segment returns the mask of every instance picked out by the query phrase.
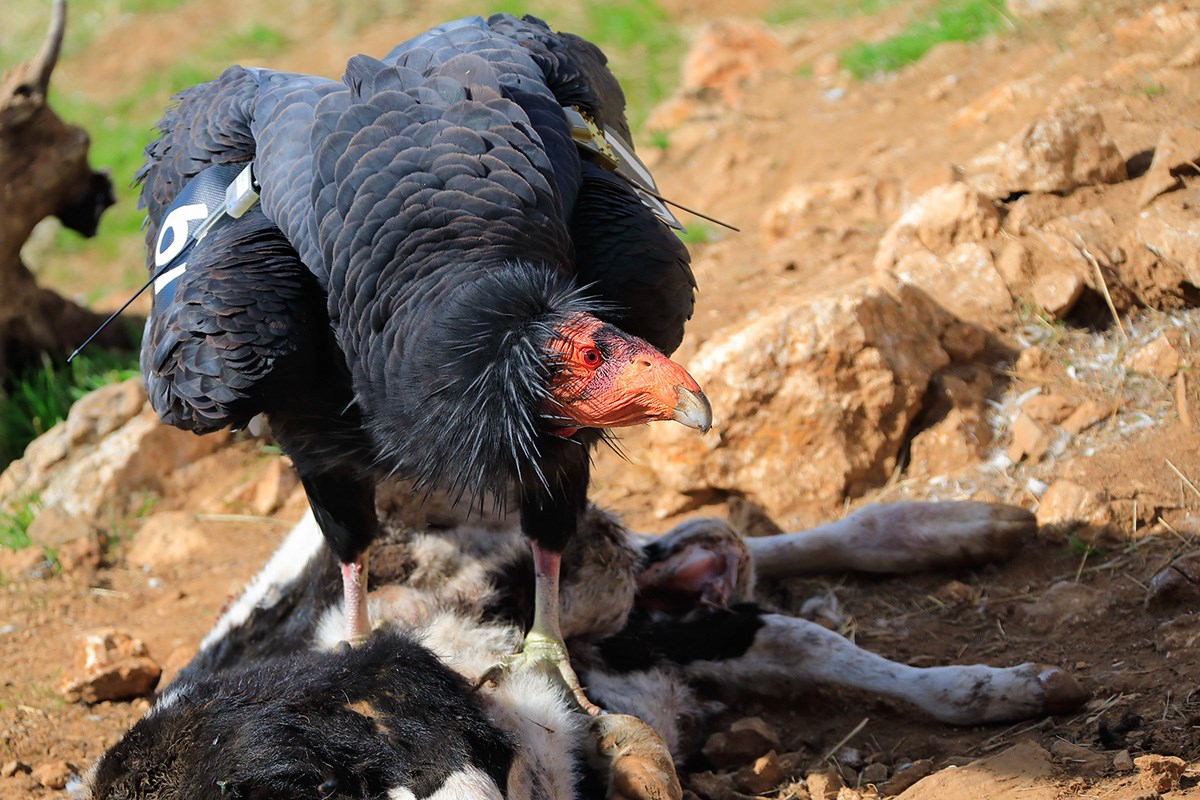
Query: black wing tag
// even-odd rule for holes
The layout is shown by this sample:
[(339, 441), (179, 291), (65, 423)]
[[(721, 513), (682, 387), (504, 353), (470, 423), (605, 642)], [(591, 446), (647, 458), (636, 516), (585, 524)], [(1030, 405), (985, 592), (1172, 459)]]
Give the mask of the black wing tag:
[(188, 257), (194, 247), (212, 228), (244, 214), (258, 200), (258, 185), (253, 181), (252, 166), (245, 164), (213, 165), (193, 177), (182, 189), (164, 215), (155, 244), (154, 259), (155, 276), (153, 281), (154, 307), (155, 312), (172, 303), (177, 279), (186, 271)]

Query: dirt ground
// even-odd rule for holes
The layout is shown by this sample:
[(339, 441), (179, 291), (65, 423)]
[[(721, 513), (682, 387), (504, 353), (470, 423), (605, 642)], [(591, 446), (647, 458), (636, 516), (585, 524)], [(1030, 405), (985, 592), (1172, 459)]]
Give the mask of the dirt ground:
[[(883, 795), (861, 780), (864, 766), (882, 763), (888, 773), (927, 758), (935, 770), (1007, 753), (983, 766), (941, 773), (907, 796), (925, 798), (1148, 798), (1158, 796), (1144, 769), (1124, 768), (1114, 754), (1177, 756), (1187, 764), (1182, 776), (1165, 790), (1166, 797), (1200, 796), (1200, 590), (1179, 600), (1147, 603), (1148, 586), (1174, 559), (1200, 549), (1200, 435), (1190, 419), (1200, 400), (1194, 383), (1123, 379), (1086, 364), (1111, 362), (1167, 326), (1182, 330), (1185, 361), (1200, 364), (1200, 314), (1165, 300), (1161, 310), (1138, 309), (1125, 318), (1127, 340), (1099, 314), (1052, 325), (1022, 313), (1016, 324), (990, 332), (1015, 354), (1037, 339), (1049, 362), (1036, 371), (998, 362), (989, 423), (995, 434), (991, 455), (1007, 448), (1013, 403), (1032, 388), (1113, 402), (1111, 418), (1035, 460), (998, 468), (992, 455), (951, 475), (921, 475), (900, 468), (890, 481), (846, 502), (845, 510), (883, 500), (987, 498), (1037, 508), (1047, 486), (1063, 476), (1103, 497), (1108, 516), (1091, 526), (1046, 525), (1013, 561), (976, 570), (896, 577), (826, 576), (762, 586), (764, 600), (795, 613), (811, 597), (824, 597), (835, 627), (876, 653), (914, 665), (1043, 662), (1065, 667), (1094, 695), (1075, 713), (1009, 725), (954, 727), (926, 720), (902, 706), (858, 694), (817, 688), (789, 703), (754, 697), (723, 698), (732, 709), (714, 721), (714, 731), (743, 716), (760, 715), (777, 730), (796, 778), (833, 769), (850, 788), (829, 796)], [(1152, 24), (1200, 12), (1185, 5), (1068, 4), (1074, 10), (1021, 20), (1015, 31), (968, 45), (944, 45), (897, 75), (860, 83), (827, 68), (827, 56), (857, 37), (885, 35), (904, 21), (907, 5), (873, 18), (792, 23), (776, 28), (785, 56), (726, 93), (681, 96), (651, 117), (670, 137), (666, 148), (640, 144), (665, 193), (744, 228), (741, 234), (719, 232), (695, 248), (699, 306), (680, 356), (683, 361), (716, 332), (779, 297), (829, 290), (871, 273), (874, 248), (902, 202), (951, 177), (953, 166), (1019, 131), (1066, 86), (1101, 111), (1122, 154), (1130, 160), (1153, 149), (1164, 125), (1198, 126), (1199, 59), (1172, 69), (1200, 30)], [(63, 700), (59, 684), (74, 671), (82, 632), (114, 626), (141, 639), (164, 668), (163, 684), (190, 658), (200, 638), (304, 509), (295, 493), (268, 514), (256, 513), (247, 497), (278, 456), (255, 439), (240, 439), (166, 480), (153, 510), (193, 512), (202, 535), (186, 560), (146, 570), (128, 560), (141, 521), (136, 513), (112, 521), (103, 566), (0, 583), (0, 765), (15, 761), (34, 768), (59, 762), (81, 772), (147, 709), (148, 702), (81, 704)], [(897, 209), (835, 220), (799, 248), (762, 236), (764, 212), (795, 184), (863, 175), (896, 180)], [(658, 532), (680, 521), (638, 456), (648, 437), (637, 431), (624, 438), (630, 461), (600, 453), (593, 499), (621, 513), (633, 529)], [(136, 59), (112, 59), (111, 37), (146, 42), (146, 64), (167, 57), (152, 36), (136, 37), (124, 29), (69, 57), (56, 77), (96, 94), (97, 101)], [(336, 74), (336, 59), (361, 49), (372, 52), (437, 18), (438, 6), (422, 7), (403, 31), (374, 31), (353, 45), (319, 33), (272, 65)], [(1100, 206), (1116, 217), (1137, 215), (1137, 184), (1129, 181), (1046, 198), (1059, 214)], [(682, 1), (665, 4), (690, 32), (728, 10), (727, 4)], [(0, 779), (0, 797), (57, 797), (21, 769)], [(179, 9), (176, 29), (200, 36), (212, 17), (191, 3)], [(707, 763), (689, 756), (683, 782), (704, 798)], [(1173, 202), (1190, 209), (1197, 185), (1193, 174)], [(726, 514), (725, 497), (684, 513)], [(804, 798), (804, 790), (786, 783), (770, 794)], [(253, 3), (229, 4), (231, 14), (254, 14)], [(1077, 744), (1103, 758), (1085, 759), (1062, 743)]]

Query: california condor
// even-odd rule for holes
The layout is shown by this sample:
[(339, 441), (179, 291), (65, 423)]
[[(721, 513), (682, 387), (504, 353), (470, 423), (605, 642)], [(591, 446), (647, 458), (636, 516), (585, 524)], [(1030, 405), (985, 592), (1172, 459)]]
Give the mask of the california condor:
[(666, 357), (680, 344), (695, 289), (687, 252), (646, 193), (648, 174), (632, 154), (622, 92), (599, 49), (577, 36), (553, 32), (538, 19), (499, 15), (447, 23), (398, 46), (381, 60), (359, 55), (349, 60), (342, 82), (263, 69), (230, 68), (215, 80), (185, 90), (163, 117), (140, 174), (155, 295), (142, 350), (142, 367), (152, 404), (165, 422), (200, 433), (242, 425), (261, 412), (297, 469), (325, 538), (341, 562), (349, 641), (360, 642), (370, 631), (365, 602), (367, 548), (379, 530), (373, 498), (380, 476), (405, 476), (421, 491), (446, 490), (465, 503), (514, 503), (535, 555), (536, 614), (523, 649), (526, 660), (553, 660), (584, 707), (592, 710), (567, 662), (558, 620), (558, 562), (586, 504), (590, 451), (608, 428), (672, 419), (704, 432), (712, 424), (709, 403), (689, 373)]

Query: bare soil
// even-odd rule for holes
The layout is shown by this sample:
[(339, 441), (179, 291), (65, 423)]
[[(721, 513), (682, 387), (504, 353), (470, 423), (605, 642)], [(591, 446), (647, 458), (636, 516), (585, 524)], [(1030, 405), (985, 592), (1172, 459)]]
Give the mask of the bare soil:
[[(1147, 585), (1176, 557), (1200, 548), (1200, 491), (1181, 478), (1200, 479), (1200, 433), (1189, 424), (1200, 404), (1194, 380), (1178, 394), (1173, 384), (1146, 380), (1118, 385), (1063, 378), (1067, 364), (1126, 348), (1111, 325), (1094, 332), (1060, 325), (1044, 345), (1053, 367), (1038, 376), (1000, 363), (995, 448), (1007, 445), (1008, 403), (1035, 385), (1114, 401), (1124, 416), (1087, 431), (1037, 463), (1001, 470), (984, 466), (933, 478), (903, 474), (846, 505), (905, 498), (987, 497), (1036, 509), (1044, 486), (1063, 476), (1105, 494), (1118, 517), (1102, 531), (1045, 527), (1014, 561), (968, 572), (892, 577), (829, 576), (763, 586), (764, 599), (794, 613), (811, 596), (827, 597), (839, 630), (884, 656), (915, 665), (1044, 662), (1066, 667), (1095, 697), (1077, 713), (1016, 724), (957, 728), (929, 721), (898, 704), (819, 687), (792, 702), (750, 697), (725, 698), (731, 709), (714, 727), (757, 713), (777, 728), (799, 776), (833, 767), (855, 788), (861, 767), (877, 761), (890, 769), (924, 758), (939, 768), (997, 754), (1024, 740), (1048, 749), (1063, 740), (1107, 755), (1101, 766), (1057, 756), (1046, 769), (1020, 770), (1005, 761), (948, 791), (931, 786), (920, 797), (1155, 798), (1140, 772), (1114, 769), (1112, 752), (1179, 756), (1188, 767), (1167, 797), (1200, 796), (1200, 618), (1188, 604), (1146, 606)], [(1143, 25), (1150, 4), (1084, 4), (1084, 10), (1024, 21), (1017, 32), (968, 45), (944, 45), (897, 75), (863, 83), (823, 73), (821, 58), (854, 38), (883, 35), (904, 20), (908, 6), (876, 18), (797, 23), (777, 29), (788, 53), (786, 64), (759, 74), (718, 103), (691, 99), (686, 122), (667, 127), (668, 147), (642, 145), (665, 193), (745, 228), (696, 247), (699, 306), (681, 356), (776, 296), (826, 290), (871, 273), (874, 248), (889, 219), (842, 219), (798, 250), (781, 251), (760, 236), (762, 215), (791, 185), (865, 175), (895, 179), (908, 199), (951, 176), (951, 167), (1021, 129), (1067, 84), (1100, 109), (1123, 155), (1131, 158), (1153, 148), (1163, 126), (1196, 124), (1200, 68), (1166, 66), (1194, 39), (1194, 32), (1165, 32)], [(275, 454), (244, 438), (175, 477), (153, 509), (197, 511), (204, 535), (187, 561), (144, 572), (126, 561), (140, 518), (113, 520), (102, 567), (0, 584), (0, 764), (15, 760), (34, 767), (60, 760), (81, 772), (149, 706), (145, 700), (87, 706), (61, 700), (58, 685), (74, 670), (82, 632), (115, 626), (143, 640), (165, 669), (163, 684), (185, 663), (221, 609), (263, 562), (303, 506), (296, 494), (266, 518), (250, 510), (246, 492)], [(57, 76), (102, 99), (109, 86), (165, 59), (163, 26), (202, 33), (214, 7), (189, 4), (101, 38), (90, 51), (73, 55)], [(680, 520), (664, 514), (651, 472), (636, 461), (645, 436), (637, 431), (624, 438), (631, 461), (600, 453), (593, 499), (620, 512), (634, 530), (663, 530)], [(432, 5), (401, 25), (351, 42), (318, 17), (299, 24), (314, 35), (270, 65), (335, 75), (336, 59), (359, 50), (376, 52), (438, 17)], [(1136, 189), (1119, 183), (1046, 199), (1062, 213), (1101, 206), (1115, 216), (1136, 214)], [(1135, 338), (1163, 323), (1200, 330), (1196, 311), (1137, 312), (1128, 323)], [(727, 4), (674, 2), (667, 7), (689, 30), (727, 11)], [(55, 796), (20, 770), (0, 780), (0, 798)], [(239, 19), (271, 4), (252, 2), (224, 5)], [(1017, 352), (1027, 332), (1018, 329), (993, 332)], [(1188, 338), (1182, 348), (1191, 365), (1198, 362), (1200, 339)], [(687, 513), (725, 513), (724, 502)], [(1189, 182), (1179, 203), (1190, 202), (1196, 188)], [(695, 756), (687, 763), (699, 773), (708, 767)], [(1142, 410), (1148, 423), (1127, 425)], [(803, 798), (793, 786), (779, 796)]]

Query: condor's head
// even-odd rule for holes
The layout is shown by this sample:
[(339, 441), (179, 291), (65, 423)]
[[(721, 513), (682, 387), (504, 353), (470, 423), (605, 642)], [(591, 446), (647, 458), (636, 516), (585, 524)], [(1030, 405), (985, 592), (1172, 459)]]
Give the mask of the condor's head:
[(547, 343), (547, 360), (551, 366), (546, 414), (555, 434), (569, 436), (581, 428), (616, 428), (663, 420), (672, 420), (706, 433), (712, 424), (711, 406), (698, 384), (689, 373), (646, 341), (626, 333), (588, 313), (575, 312), (556, 327), (556, 336)]

